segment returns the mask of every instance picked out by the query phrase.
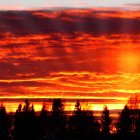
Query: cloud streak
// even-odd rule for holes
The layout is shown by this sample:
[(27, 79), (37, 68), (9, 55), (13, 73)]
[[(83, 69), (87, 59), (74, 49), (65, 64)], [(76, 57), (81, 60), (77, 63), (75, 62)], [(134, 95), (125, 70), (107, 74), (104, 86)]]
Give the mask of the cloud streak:
[(1, 33), (0, 48), (0, 99), (6, 101), (5, 96), (9, 101), (14, 98), (16, 100), (19, 98), (23, 99), (28, 97), (37, 101), (37, 98), (45, 99), (46, 98), (56, 98), (60, 97), (64, 99), (86, 99), (100, 105), (107, 104), (114, 105), (113, 110), (116, 104), (120, 104), (119, 109), (125, 103), (126, 103), (129, 96), (140, 93), (139, 85), (140, 81), (140, 61), (139, 57), (140, 51), (139, 45), (140, 41), (139, 29), (139, 11), (134, 11), (132, 15), (129, 11), (116, 11), (101, 9), (95, 10), (87, 9), (89, 10), (73, 9), (72, 10), (52, 11), (42, 11), (2, 12), (0, 14), (0, 29)]

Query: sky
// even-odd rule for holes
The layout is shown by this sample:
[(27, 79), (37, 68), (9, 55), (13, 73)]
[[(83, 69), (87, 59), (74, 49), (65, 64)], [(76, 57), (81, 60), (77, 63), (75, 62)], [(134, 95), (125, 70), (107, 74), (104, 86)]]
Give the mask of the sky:
[(122, 6), (125, 7), (129, 5), (133, 5), (140, 4), (139, 0), (108, 0), (71, 0), (73, 1), (69, 0), (29, 0), (31, 1), (23, 0), (1, 0), (0, 3), (0, 8), (1, 10), (22, 9), (38, 8), (43, 7), (118, 7)]
[[(140, 19), (139, 21), (140, 13), (138, 10), (134, 11), (127, 11), (120, 9), (115, 10), (112, 7), (115, 3), (109, 7), (100, 7), (93, 9), (68, 9), (49, 11), (27, 11), (0, 12), (0, 60), (0, 102), (6, 104), (10, 112), (16, 109), (18, 103), (22, 101), (26, 98), (30, 98), (31, 102), (36, 102), (36, 108), (37, 110), (41, 109), (42, 101), (49, 98), (60, 98), (65, 99), (68, 103), (67, 109), (73, 109), (75, 100), (76, 99), (86, 100), (83, 108), (102, 110), (104, 104), (108, 105), (109, 109), (122, 109), (127, 102), (128, 98), (136, 94), (140, 95), (140, 45)], [(8, 2), (0, 1), (2, 7), (14, 9), (14, 6), (20, 5), (16, 1), (12, 3)], [(40, 7), (43, 2), (40, 4), (36, 1), (28, 3), (28, 6), (24, 0), (22, 6), (36, 7), (36, 5)], [(131, 2), (128, 1), (116, 1), (123, 5)], [(102, 1), (102, 5), (105, 2), (109, 6), (110, 6), (109, 1)], [(132, 7), (140, 6), (136, 2)], [(64, 3), (62, 4), (65, 6), (68, 4)], [(79, 3), (83, 3), (80, 0)]]

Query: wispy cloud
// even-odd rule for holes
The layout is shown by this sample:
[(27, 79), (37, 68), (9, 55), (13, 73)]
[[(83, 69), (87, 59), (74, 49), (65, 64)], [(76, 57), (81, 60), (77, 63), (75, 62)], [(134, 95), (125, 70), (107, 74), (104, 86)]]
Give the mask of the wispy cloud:
[(133, 14), (129, 11), (111, 11), (100, 9), (100, 11), (88, 9), (89, 10), (81, 10), (76, 10), (51, 11), (47, 12), (40, 11), (20, 12), (1, 12), (0, 29), (1, 33), (0, 48), (0, 98), (20, 98), (22, 99), (28, 97), (33, 99), (40, 98), (56, 98), (60, 97), (66, 99), (68, 98), (73, 99), (77, 98), (82, 99), (93, 100), (95, 104), (116, 104), (120, 103), (121, 105), (127, 102), (127, 98), (132, 95), (140, 93), (139, 85), (140, 81), (140, 62), (139, 58), (140, 50), (139, 45), (140, 41), (139, 29), (139, 12), (137, 11), (132, 12)]

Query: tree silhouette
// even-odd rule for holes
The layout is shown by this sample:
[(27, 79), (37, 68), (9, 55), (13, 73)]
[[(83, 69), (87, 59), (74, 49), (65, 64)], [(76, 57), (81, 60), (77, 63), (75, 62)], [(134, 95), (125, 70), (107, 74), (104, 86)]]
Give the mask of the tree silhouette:
[(99, 124), (96, 120), (95, 122), (95, 117), (93, 115), (93, 111), (89, 111), (81, 110), (81, 105), (79, 100), (78, 99), (75, 105), (75, 108), (73, 114), (70, 118), (69, 124), (72, 132), (75, 137), (77, 137), (77, 139), (88, 138), (92, 135), (99, 132)]
[(22, 136), (26, 139), (30, 139), (28, 140), (32, 139), (34, 140), (36, 137), (36, 133), (37, 135), (36, 130), (36, 119), (34, 110), (34, 106), (32, 104), (31, 106), (28, 100), (25, 100), (25, 105), (22, 110), (23, 112), (23, 118), (24, 116), (23, 120), (24, 132), (24, 136)]
[(44, 103), (42, 107), (42, 109), (40, 113), (39, 120), (39, 131), (38, 129), (39, 133), (39, 137), (41, 140), (45, 140), (48, 139), (49, 135), (48, 137), (49, 132), (50, 122), (50, 118), (49, 113), (46, 109), (46, 104)]
[(139, 96), (135, 94), (136, 95), (131, 96), (128, 100), (128, 104), (130, 109), (134, 109), (135, 110), (139, 109)]
[(101, 129), (103, 134), (108, 135), (110, 133), (111, 121), (110, 113), (107, 107), (108, 106), (104, 106), (104, 110), (102, 111), (101, 120)]
[(64, 140), (66, 139), (71, 140), (92, 139), (96, 140), (101, 139), (101, 140), (106, 138), (111, 140), (112, 139), (139, 139), (140, 137), (139, 135), (140, 131), (140, 111), (138, 108), (137, 110), (138, 116), (135, 125), (135, 130), (134, 132), (132, 112), (136, 110), (130, 109), (128, 105), (125, 105), (123, 110), (122, 110), (118, 119), (116, 127), (117, 129), (117, 133), (111, 134), (113, 133), (110, 133), (111, 120), (110, 113), (107, 107), (108, 106), (104, 106), (104, 110), (102, 111), (101, 118), (101, 127), (99, 123), (99, 118), (95, 117), (93, 111), (91, 110), (83, 110), (82, 111), (80, 102), (78, 99), (75, 105), (75, 108), (71, 116), (64, 114), (66, 113), (64, 110), (64, 106), (61, 99), (54, 99), (52, 103), (52, 109), (50, 112), (46, 110), (46, 106), (44, 102), (42, 109), (39, 116), (35, 115), (34, 106), (30, 104), (28, 100), (25, 100), (25, 104), (22, 108), (22, 104), (19, 105), (14, 115), (14, 118), (13, 125), (11, 120), (12, 116), (11, 114), (7, 114), (5, 108), (2, 104), (0, 107), (0, 140), (55, 140), (59, 139)]
[(54, 99), (53, 102), (52, 106), (52, 110), (50, 118), (52, 119), (50, 119), (51, 123), (51, 127), (50, 125), (52, 131), (51, 132), (51, 137), (53, 134), (53, 139), (57, 139), (59, 138), (61, 139), (65, 132), (63, 131), (65, 131), (66, 123), (66, 116), (64, 110), (64, 106), (61, 99)]
[(140, 132), (140, 109), (138, 112), (138, 117), (136, 121), (135, 128), (135, 132), (136, 136), (140, 138), (140, 134), (139, 136)]
[(0, 140), (7, 140), (9, 137), (9, 132), (11, 124), (8, 116), (6, 112), (5, 106), (1, 105), (0, 108)]
[(80, 120), (81, 124), (81, 128), (80, 133), (84, 133), (82, 134), (85, 135), (85, 139), (88, 135), (90, 137), (94, 135), (94, 139), (96, 135), (97, 136), (98, 136), (100, 131), (100, 125), (96, 119), (95, 118), (93, 114), (93, 111), (84, 110), (83, 112), (82, 110), (81, 122)]
[(129, 134), (133, 131), (132, 126), (131, 112), (128, 106), (126, 104), (123, 110), (122, 110), (120, 115), (119, 118), (117, 125), (117, 130), (119, 134), (121, 134), (125, 135)]
[(81, 111), (81, 105), (79, 100), (78, 99), (75, 105), (75, 110), (74, 108), (76, 114), (77, 113), (80, 111)]
[(70, 123), (69, 124), (72, 129), (74, 129), (74, 132), (75, 130), (78, 131), (82, 128), (81, 127), (82, 121), (81, 123), (82, 112), (80, 102), (78, 99), (75, 105), (75, 108), (73, 114), (70, 119)]
[(139, 123), (137, 121), (139, 117), (139, 104), (140, 100), (138, 95), (134, 94), (136, 95), (131, 96), (128, 101), (128, 104), (131, 111), (132, 125), (133, 130), (134, 130), (135, 132), (136, 126), (137, 128), (136, 123)]
[(14, 129), (13, 134), (14, 140), (18, 140), (22, 139), (23, 131), (23, 116), (22, 109), (22, 105), (21, 103), (18, 107), (18, 108), (15, 113), (14, 118)]
[(27, 100), (25, 100), (25, 104), (23, 108), (22, 109), (22, 105), (20, 104), (15, 114), (14, 129), (14, 139), (17, 140), (35, 140), (36, 138), (37, 133), (35, 132), (37, 132), (36, 123), (36, 119), (33, 105), (30, 105), (29, 101)]

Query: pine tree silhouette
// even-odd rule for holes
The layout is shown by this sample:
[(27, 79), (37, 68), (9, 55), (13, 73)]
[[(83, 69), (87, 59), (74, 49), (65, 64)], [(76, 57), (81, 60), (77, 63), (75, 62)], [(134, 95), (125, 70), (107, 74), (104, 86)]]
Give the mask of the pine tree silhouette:
[(139, 123), (137, 121), (139, 117), (139, 106), (140, 100), (138, 95), (136, 94), (134, 95), (132, 95), (128, 100), (128, 104), (131, 111), (132, 125), (134, 131), (135, 131), (136, 127), (139, 127), (135, 125), (138, 125), (135, 123)]
[(104, 110), (102, 111), (101, 120), (101, 130), (102, 134), (107, 135), (109, 135), (110, 131), (111, 124), (111, 120), (110, 113), (107, 107), (108, 106), (104, 106)]
[(75, 108), (73, 114), (70, 118), (69, 124), (73, 135), (78, 139), (82, 139), (83, 138), (85, 139), (90, 137), (94, 134), (97, 133), (98, 136), (99, 129), (100, 131), (99, 124), (96, 120), (95, 122), (95, 117), (93, 115), (93, 111), (83, 110), (81, 110), (81, 105), (79, 100), (78, 99), (75, 105)]
[(22, 136), (26, 139), (30, 139), (28, 140), (32, 139), (32, 140), (36, 139), (36, 133), (37, 135), (36, 130), (36, 119), (34, 110), (34, 106), (32, 104), (31, 106), (28, 100), (25, 100), (25, 105), (22, 110), (23, 112), (23, 118), (24, 116), (23, 120), (24, 134), (24, 136)]
[(33, 105), (30, 105), (29, 101), (27, 100), (25, 100), (25, 104), (23, 108), (22, 109), (22, 105), (20, 104), (15, 114), (14, 129), (14, 140), (34, 140), (36, 139), (37, 131), (36, 119)]
[[(101, 120), (101, 126), (100, 126), (98, 118), (95, 117), (93, 111), (91, 110), (82, 110), (81, 107), (80, 101), (78, 100), (75, 105), (75, 108), (71, 116), (66, 116), (64, 109), (64, 106), (61, 99), (54, 99), (52, 105), (52, 109), (50, 113), (46, 109), (46, 105), (44, 104), (41, 111), (39, 116), (36, 116), (34, 109), (34, 106), (30, 104), (28, 100), (25, 100), (25, 105), (22, 107), (21, 103), (15, 113), (14, 117), (13, 126), (12, 123), (10, 114), (7, 114), (5, 108), (2, 104), (0, 107), (0, 140), (60, 140), (79, 140), (84, 139), (93, 140), (91, 139), (97, 140), (101, 140), (106, 138), (111, 140), (112, 139), (125, 139), (129, 140), (134, 139), (139, 139), (140, 137), (139, 135), (140, 131), (140, 110), (137, 110), (138, 115), (138, 119), (136, 121), (135, 130), (134, 132), (132, 112), (134, 110), (130, 109), (126, 104), (123, 110), (121, 112), (116, 126), (117, 130), (117, 133), (115, 134), (110, 133), (110, 126), (112, 121), (111, 120), (110, 113), (107, 107), (108, 106), (104, 106), (104, 110), (102, 111)], [(12, 131), (13, 129), (13, 133), (11, 133)]]
[(49, 113), (46, 109), (46, 104), (44, 103), (42, 107), (42, 109), (40, 113), (39, 120), (39, 131), (38, 129), (39, 133), (39, 138), (40, 140), (44, 140), (49, 139), (49, 134), (50, 122), (50, 118)]
[(74, 129), (74, 131), (79, 131), (81, 128), (82, 121), (81, 123), (82, 112), (80, 102), (78, 99), (75, 105), (75, 108), (73, 114), (70, 119), (70, 123), (69, 124), (72, 129)]
[(50, 118), (51, 124), (51, 128), (52, 132), (51, 130), (51, 136), (49, 136), (54, 138), (52, 139), (63, 139), (61, 138), (65, 135), (64, 132), (65, 134), (66, 120), (66, 116), (64, 110), (64, 106), (61, 99), (54, 99), (53, 101), (52, 108), (51, 117), (50, 115), (51, 120)]
[(132, 127), (132, 123), (131, 112), (128, 106), (126, 104), (119, 117), (119, 119), (117, 125), (117, 130), (119, 134), (127, 135), (131, 133), (133, 131)]
[(22, 105), (21, 103), (18, 107), (18, 108), (15, 113), (14, 118), (14, 127), (13, 136), (14, 140), (18, 140), (22, 139), (23, 131), (23, 116), (22, 109)]
[(11, 125), (9, 118), (6, 112), (5, 106), (3, 105), (1, 105), (0, 108), (0, 140), (5, 140), (9, 139), (9, 132)]

